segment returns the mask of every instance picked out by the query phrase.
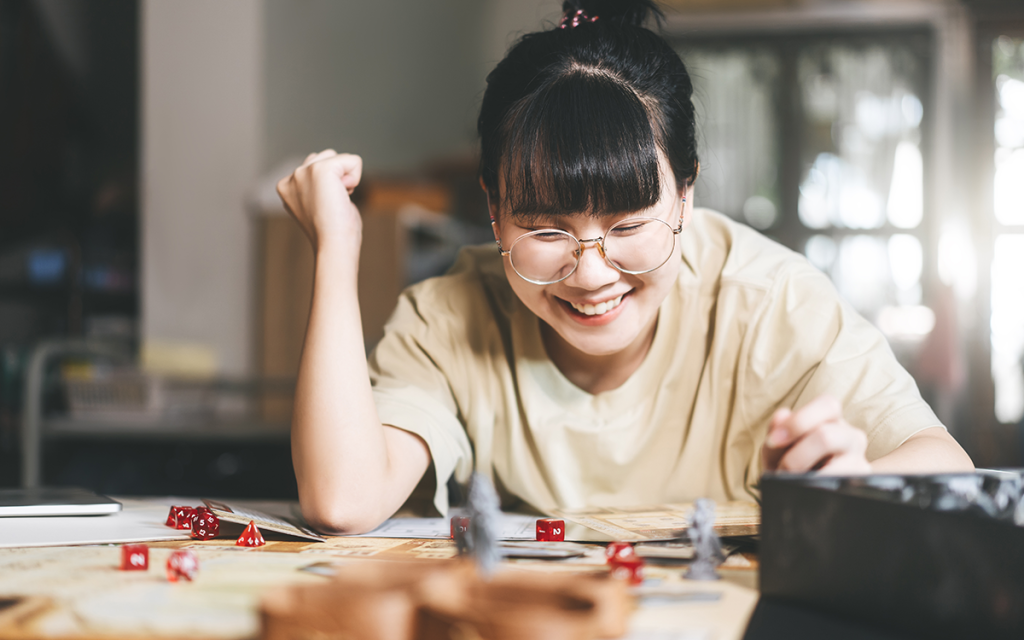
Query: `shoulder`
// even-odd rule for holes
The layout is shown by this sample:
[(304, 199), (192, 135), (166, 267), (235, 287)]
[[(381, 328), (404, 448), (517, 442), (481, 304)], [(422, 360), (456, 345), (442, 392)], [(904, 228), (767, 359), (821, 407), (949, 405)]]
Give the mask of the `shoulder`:
[(844, 303), (828, 276), (809, 263), (806, 258), (758, 232), (714, 211), (698, 210), (688, 231), (694, 231), (684, 247), (684, 260), (689, 251), (702, 291), (715, 299), (717, 312), (742, 326), (750, 342), (750, 356), (756, 360), (788, 359), (798, 352), (806, 351), (811, 359), (818, 357), (832, 344), (842, 327), (870, 332), (866, 322)]
[(493, 244), (463, 247), (449, 273), (422, 281), (405, 289), (399, 299), (395, 312), (385, 330), (409, 331), (415, 326), (420, 331), (429, 330), (434, 333), (450, 333), (454, 336), (464, 336), (471, 326), (475, 331), (503, 316), (508, 316), (515, 303), (514, 294), (508, 285), (501, 259)]
[(851, 355), (869, 351), (889, 352), (885, 338), (842, 298), (829, 278), (803, 256), (766, 237), (754, 229), (736, 222), (719, 213), (703, 209), (701, 219), (694, 219), (700, 241), (707, 244), (702, 253), (703, 263), (718, 269), (718, 302), (739, 308), (737, 301), (745, 301), (749, 342), (749, 356), (755, 369), (772, 370), (782, 361), (793, 367), (801, 360), (813, 365), (828, 352)]
[(765, 305), (773, 301), (789, 304), (800, 298), (832, 306), (840, 302), (838, 294), (827, 276), (808, 262), (806, 258), (755, 230), (710, 209), (696, 209), (691, 225), (683, 232), (683, 261), (690, 269), (680, 278), (685, 287), (687, 281), (699, 287), (708, 295), (719, 297), (724, 294), (737, 293), (748, 297), (761, 299)]
[(742, 285), (768, 290), (776, 286), (781, 279), (798, 278), (828, 284), (828, 278), (806, 260), (806, 258), (755, 230), (737, 222), (722, 214), (708, 209), (696, 209), (692, 223), (684, 232), (684, 259), (691, 255), (693, 267), (703, 279), (713, 278), (724, 284)]

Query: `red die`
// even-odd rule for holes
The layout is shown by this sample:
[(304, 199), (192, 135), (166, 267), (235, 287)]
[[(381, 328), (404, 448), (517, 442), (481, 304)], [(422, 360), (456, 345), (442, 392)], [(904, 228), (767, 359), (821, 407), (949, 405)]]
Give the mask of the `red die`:
[(609, 561), (610, 573), (613, 578), (626, 580), (632, 585), (640, 585), (643, 581), (643, 571), (644, 563), (643, 559), (637, 556), (626, 559)]
[(536, 521), (536, 540), (541, 541), (564, 541), (565, 533), (565, 525), (563, 520), (547, 518), (543, 518)]
[(195, 553), (189, 550), (177, 550), (172, 553), (167, 562), (166, 569), (168, 582), (176, 582), (182, 578), (191, 582), (198, 571), (199, 565), (198, 559)]
[(212, 539), (218, 535), (220, 525), (219, 518), (210, 511), (206, 510), (200, 511), (198, 509), (196, 513), (193, 517), (190, 536), (195, 539), (206, 540)]
[(451, 522), (450, 526), (451, 530), (451, 539), (457, 539), (457, 534), (465, 535), (469, 531), (470, 518), (465, 516), (456, 516), (451, 518)]
[(628, 561), (637, 558), (635, 551), (632, 544), (628, 542), (612, 542), (607, 545), (606, 550), (606, 557), (609, 564), (616, 562)]
[(169, 514), (168, 521), (173, 514), (174, 520), (172, 525), (175, 529), (182, 530), (190, 530), (192, 525), (192, 519), (195, 514), (195, 508), (186, 506), (176, 506), (171, 508), (171, 514)]
[(236, 541), (236, 546), (255, 547), (263, 546), (265, 541), (261, 533), (253, 521), (251, 521)]
[(121, 546), (121, 558), (120, 569), (125, 571), (132, 570), (148, 570), (148, 547), (143, 544), (126, 544)]
[(167, 526), (173, 528), (175, 527), (176, 511), (179, 507), (175, 506), (171, 506), (165, 524)]

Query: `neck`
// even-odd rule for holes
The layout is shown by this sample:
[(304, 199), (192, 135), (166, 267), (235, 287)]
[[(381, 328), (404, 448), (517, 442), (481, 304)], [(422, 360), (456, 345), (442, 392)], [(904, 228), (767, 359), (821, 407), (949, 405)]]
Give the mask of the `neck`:
[(541, 322), (541, 335), (548, 356), (567, 379), (581, 389), (591, 394), (596, 394), (618, 388), (640, 367), (650, 349), (656, 330), (657, 320), (656, 318), (637, 340), (627, 348), (615, 353), (606, 355), (593, 355), (582, 352), (567, 342), (546, 323)]

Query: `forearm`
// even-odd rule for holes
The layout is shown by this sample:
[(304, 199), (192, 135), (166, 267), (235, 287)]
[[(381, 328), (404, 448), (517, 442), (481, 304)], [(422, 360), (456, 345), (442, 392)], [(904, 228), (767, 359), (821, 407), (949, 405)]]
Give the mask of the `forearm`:
[(323, 248), (317, 254), (313, 299), (296, 388), (292, 433), (293, 460), (303, 514), (315, 527), (338, 534), (368, 530), (395, 511), (408, 495), (430, 461), (424, 445), (412, 435), (382, 426), (374, 405), (366, 361), (357, 292), (356, 246)]
[(934, 427), (918, 432), (889, 454), (871, 462), (872, 470), (877, 473), (923, 473), (973, 471), (975, 467), (969, 456), (952, 437), (942, 427)]

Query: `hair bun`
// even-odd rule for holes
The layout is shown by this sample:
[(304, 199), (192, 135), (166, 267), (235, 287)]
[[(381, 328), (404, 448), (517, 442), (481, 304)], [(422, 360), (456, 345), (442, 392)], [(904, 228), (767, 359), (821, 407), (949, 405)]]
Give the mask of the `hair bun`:
[(609, 22), (615, 22), (639, 27), (644, 25), (645, 21), (653, 15), (659, 24), (664, 15), (654, 0), (565, 0), (562, 5), (563, 14), (570, 15), (582, 10), (592, 18), (596, 16), (600, 21)]

